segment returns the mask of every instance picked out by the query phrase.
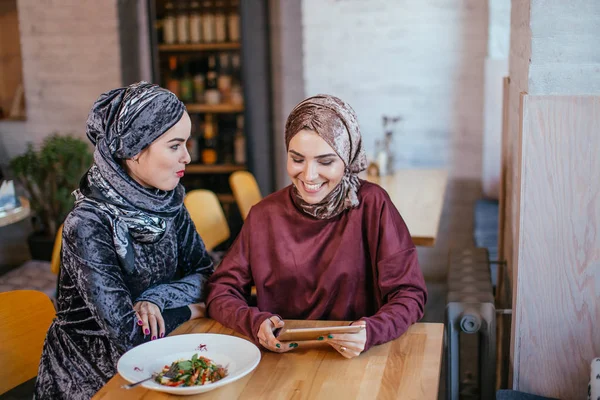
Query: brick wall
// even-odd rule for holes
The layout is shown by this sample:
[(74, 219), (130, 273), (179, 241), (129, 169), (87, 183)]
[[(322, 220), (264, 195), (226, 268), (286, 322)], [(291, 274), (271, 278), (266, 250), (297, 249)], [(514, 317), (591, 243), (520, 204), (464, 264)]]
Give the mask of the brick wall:
[(373, 153), (375, 140), (382, 136), (382, 115), (401, 115), (404, 120), (398, 126), (394, 150), (397, 158), (396, 167), (448, 167), (453, 177), (479, 178), (481, 173), (484, 61), (487, 50), (488, 9), (486, 0), (434, 0), (404, 1), (372, 0), (367, 2), (356, 0), (303, 0), (302, 7), (305, 92), (307, 96), (326, 91), (347, 100), (357, 111), (368, 153)]
[[(39, 143), (51, 132), (71, 133), (85, 138), (85, 122), (92, 103), (102, 92), (120, 85), (121, 81), (117, 10), (115, 1), (77, 0), (51, 0), (40, 2), (33, 0), (18, 0), (18, 7), (21, 41), (27, 120), (22, 122), (0, 122), (0, 147), (4, 147), (4, 158), (10, 158), (23, 152), (28, 141)], [(2, 159), (0, 164), (5, 164), (8, 160)]]

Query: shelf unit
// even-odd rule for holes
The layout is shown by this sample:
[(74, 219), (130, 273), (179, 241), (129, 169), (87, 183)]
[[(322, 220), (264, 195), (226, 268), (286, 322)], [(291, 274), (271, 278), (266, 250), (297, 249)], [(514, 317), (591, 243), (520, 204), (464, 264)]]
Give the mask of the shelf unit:
[(221, 43), (214, 43), (192, 44), (162, 44), (157, 47), (160, 52), (191, 52), (214, 51), (220, 51), (239, 50), (241, 47), (240, 43), (236, 42), (225, 42)]
[(203, 164), (198, 164), (194, 163), (186, 166), (185, 173), (196, 174), (225, 174), (230, 173), (241, 170), (246, 170), (246, 165), (226, 164), (215, 164), (211, 165)]

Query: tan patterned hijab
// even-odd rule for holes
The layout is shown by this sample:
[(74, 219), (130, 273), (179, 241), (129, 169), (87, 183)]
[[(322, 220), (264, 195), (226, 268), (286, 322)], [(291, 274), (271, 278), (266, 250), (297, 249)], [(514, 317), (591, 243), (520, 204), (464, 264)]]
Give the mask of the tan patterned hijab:
[(367, 168), (367, 164), (362, 142), (359, 126), (355, 112), (348, 104), (335, 96), (321, 94), (306, 99), (297, 105), (290, 114), (286, 123), (285, 130), (286, 150), (288, 150), (290, 141), (295, 134), (304, 129), (313, 130), (330, 145), (345, 164), (345, 172), (341, 181), (321, 202), (314, 204), (307, 203), (301, 196), (296, 187), (293, 188), (293, 199), (295, 204), (306, 213), (318, 219), (327, 219), (335, 217), (345, 210), (360, 205), (357, 194), (360, 184), (357, 174)]

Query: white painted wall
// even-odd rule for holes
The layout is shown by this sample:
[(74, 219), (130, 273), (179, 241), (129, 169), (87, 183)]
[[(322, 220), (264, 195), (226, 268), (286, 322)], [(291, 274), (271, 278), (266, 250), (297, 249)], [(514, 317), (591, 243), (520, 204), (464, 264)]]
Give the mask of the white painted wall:
[(448, 167), (452, 177), (480, 179), (482, 169), (482, 153), (484, 62), (487, 51), (488, 12), (486, 0), (422, 0), (418, 1), (360, 0), (302, 0), (302, 7), (305, 92), (307, 96), (325, 92), (341, 97), (354, 107), (359, 117), (367, 151), (373, 153), (375, 140), (382, 137), (382, 115), (401, 115), (405, 120), (399, 124), (394, 146), (397, 167)]
[(600, 0), (580, 0), (574, 1), (552, 0), (531, 0), (531, 64), (529, 78), (529, 94), (600, 94)]
[(501, 170), (501, 147), (502, 121), (503, 91), (503, 78), (508, 76), (508, 58), (510, 35), (510, 0), (489, 0), (488, 49), (488, 54), (485, 61), (484, 118), (483, 138), (482, 183), (483, 194), (489, 198), (498, 199)]

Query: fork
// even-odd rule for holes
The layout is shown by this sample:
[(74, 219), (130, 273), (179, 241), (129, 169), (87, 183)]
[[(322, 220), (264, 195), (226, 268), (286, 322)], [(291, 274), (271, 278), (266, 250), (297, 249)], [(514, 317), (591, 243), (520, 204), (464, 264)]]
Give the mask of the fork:
[(129, 390), (143, 383), (156, 377), (158, 375), (154, 374), (149, 377), (137, 382), (125, 385), (122, 385), (121, 388)]

